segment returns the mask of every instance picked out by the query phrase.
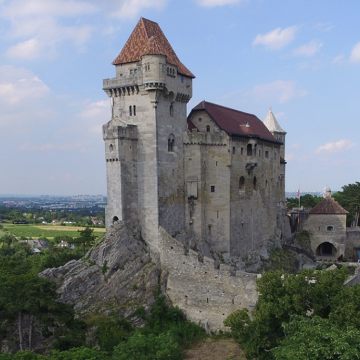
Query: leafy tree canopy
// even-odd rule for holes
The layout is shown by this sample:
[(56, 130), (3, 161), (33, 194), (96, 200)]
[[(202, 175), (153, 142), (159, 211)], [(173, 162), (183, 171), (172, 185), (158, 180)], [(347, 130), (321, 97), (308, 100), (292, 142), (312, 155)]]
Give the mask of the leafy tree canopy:
[[(305, 270), (296, 275), (288, 274), (283, 275), (279, 272), (265, 272), (261, 278), (257, 280), (257, 289), (260, 295), (254, 310), (250, 316), (247, 309), (239, 310), (233, 313), (225, 320), (224, 324), (230, 327), (248, 359), (256, 358), (260, 360), (267, 359), (274, 359), (271, 349), (279, 346), (285, 335), (283, 325), (290, 322), (295, 314), (303, 317), (316, 316), (323, 318), (334, 318), (333, 322), (343, 322), (342, 312), (346, 307), (343, 302), (344, 294), (348, 293), (343, 284), (348, 275), (346, 268), (333, 271), (321, 271)], [(360, 287), (358, 287), (355, 294), (350, 293), (344, 297), (354, 299), (360, 292)], [(358, 307), (354, 306), (352, 314), (356, 313)]]

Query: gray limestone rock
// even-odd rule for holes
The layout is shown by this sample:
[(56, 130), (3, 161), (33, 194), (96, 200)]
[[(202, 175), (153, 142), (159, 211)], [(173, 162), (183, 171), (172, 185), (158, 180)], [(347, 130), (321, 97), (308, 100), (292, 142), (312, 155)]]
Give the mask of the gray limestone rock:
[(93, 248), (88, 254), (86, 260), (73, 260), (58, 268), (44, 270), (40, 275), (57, 283), (61, 302), (75, 304), (75, 310), (80, 317), (89, 313), (98, 312), (105, 314), (117, 313), (122, 316), (131, 317), (136, 309), (141, 305), (146, 306), (154, 302), (153, 291), (157, 288), (160, 270), (152, 263), (148, 247), (142, 239), (137, 222), (126, 224), (120, 223), (114, 225), (103, 241)]

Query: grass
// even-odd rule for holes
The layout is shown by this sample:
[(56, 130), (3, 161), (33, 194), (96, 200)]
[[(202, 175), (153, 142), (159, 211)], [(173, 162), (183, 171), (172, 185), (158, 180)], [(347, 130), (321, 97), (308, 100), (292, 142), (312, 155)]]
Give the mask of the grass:
[[(78, 230), (83, 230), (85, 227), (69, 227), (50, 225), (43, 226), (39, 225), (23, 225), (3, 224), (4, 228), (5, 228), (9, 231), (7, 232), (12, 234), (19, 239), (32, 237), (39, 238), (44, 237), (49, 238), (53, 238), (57, 236), (63, 236), (78, 237), (79, 235)], [(98, 237), (103, 236), (106, 230), (105, 228), (98, 228), (94, 230), (94, 235)]]
[(185, 360), (240, 360), (245, 358), (242, 351), (233, 339), (224, 339), (218, 340), (210, 338), (207, 338), (198, 342), (197, 345), (185, 351)]

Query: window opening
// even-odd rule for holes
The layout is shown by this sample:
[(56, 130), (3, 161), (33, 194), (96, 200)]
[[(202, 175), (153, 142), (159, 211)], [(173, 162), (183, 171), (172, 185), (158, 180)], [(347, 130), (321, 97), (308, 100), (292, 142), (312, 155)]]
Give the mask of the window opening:
[(244, 152), (244, 148), (242, 147), (241, 147), (241, 154), (242, 156)]
[(136, 105), (134, 105), (133, 108), (133, 115), (136, 116)]
[(174, 115), (174, 111), (172, 103), (170, 106), (170, 116), (173, 117)]
[(236, 147), (233, 147), (232, 149), (232, 153), (235, 154), (236, 150)]
[(206, 127), (206, 132), (210, 132), (210, 126), (208, 124)]
[(252, 144), (248, 144), (247, 147), (247, 156), (252, 156)]
[(327, 226), (327, 231), (333, 231), (333, 226)]
[(239, 182), (239, 188), (240, 190), (244, 190), (245, 186), (245, 178), (242, 176), (241, 175)]
[(253, 179), (253, 189), (256, 190), (257, 182), (257, 180), (255, 176)]
[(265, 151), (265, 158), (269, 158), (269, 151)]
[(174, 148), (174, 139), (169, 138), (168, 141), (168, 152), (173, 152)]
[(215, 191), (215, 186), (211, 186), (211, 192), (214, 193)]
[(116, 216), (114, 216), (113, 219), (113, 223), (119, 220), (120, 219)]
[(129, 106), (129, 116), (132, 116), (132, 106)]

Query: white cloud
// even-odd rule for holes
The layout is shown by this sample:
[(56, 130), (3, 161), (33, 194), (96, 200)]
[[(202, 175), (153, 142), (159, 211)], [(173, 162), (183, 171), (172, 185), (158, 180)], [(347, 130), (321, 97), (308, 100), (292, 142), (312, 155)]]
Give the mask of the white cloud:
[(278, 112), (274, 114), (276, 119), (280, 119), (285, 117), (286, 113), (284, 112)]
[(98, 134), (102, 134), (102, 125), (111, 119), (111, 115), (110, 111), (111, 109), (110, 104), (110, 100), (103, 100), (94, 102), (87, 105), (81, 113), (80, 115), (86, 122), (89, 132)]
[(97, 7), (85, 1), (81, 1), (47, 0), (15, 0), (8, 2), (9, 5), (2, 7), (2, 16), (10, 19), (21, 18), (26, 18), (35, 16), (39, 16), (43, 17), (48, 16), (75, 16), (82, 15), (86, 13), (93, 13), (99, 11)]
[(350, 61), (354, 63), (360, 62), (360, 42), (356, 44), (352, 50), (351, 54)]
[(32, 144), (28, 142), (27, 142), (25, 143), (24, 143), (19, 146), (19, 150), (32, 151), (36, 150), (37, 151), (46, 151), (53, 150), (55, 147), (56, 146), (52, 143), (48, 143), (41, 145), (36, 144)]
[(284, 47), (294, 40), (298, 27), (296, 26), (291, 26), (284, 29), (278, 28), (270, 32), (263, 35), (259, 33), (253, 41), (252, 45), (264, 45), (268, 49), (272, 50), (276, 50)]
[(312, 40), (312, 41), (297, 48), (293, 51), (293, 54), (296, 56), (308, 56), (308, 57), (312, 56), (316, 53), (320, 51), (320, 50), (323, 45), (323, 43), (319, 43), (315, 40)]
[(337, 56), (332, 60), (333, 65), (334, 64), (343, 62), (344, 58), (344, 55), (341, 54)]
[(283, 103), (295, 97), (301, 97), (307, 95), (307, 91), (303, 89), (298, 89), (295, 81), (288, 81), (278, 80), (273, 82), (255, 86), (252, 91), (252, 93), (255, 97), (262, 98), (267, 98), (271, 96), (275, 97), (279, 102), (279, 103)]
[(137, 17), (141, 13), (143, 9), (148, 8), (154, 8), (159, 11), (165, 8), (169, 1), (170, 0), (116, 0), (118, 1), (110, 0), (89, 0), (96, 4), (110, 17), (114, 17), (124, 19)]
[(290, 145), (290, 148), (295, 149), (300, 148), (300, 144), (298, 143), (294, 143)]
[(285, 153), (285, 159), (288, 163), (289, 162), (295, 158), (295, 154), (291, 153), (287, 153), (286, 155)]
[(200, 6), (209, 7), (222, 6), (236, 4), (240, 2), (242, 2), (245, 0), (197, 0), (197, 2)]
[(342, 139), (336, 142), (330, 142), (317, 148), (315, 152), (316, 153), (333, 153), (351, 149), (357, 146), (357, 143), (352, 142), (351, 140), (346, 139)]
[(329, 22), (325, 23), (320, 22), (315, 25), (315, 28), (323, 32), (326, 32), (330, 30), (335, 27)]
[(40, 43), (36, 38), (34, 38), (18, 43), (18, 44), (11, 47), (7, 50), (6, 55), (13, 58), (34, 59), (38, 57), (40, 53), (40, 51), (42, 47)]
[[(133, 18), (139, 15), (144, 8), (154, 8), (160, 11), (167, 5), (169, 0), (88, 0), (9, 0), (2, 5), (0, 1), (0, 19), (4, 19), (10, 22), (11, 26), (6, 36), (11, 39), (20, 39), (19, 43), (11, 47), (7, 51), (7, 55), (12, 58), (27, 59), (34, 59), (40, 57), (54, 57), (58, 45), (62, 42), (69, 42), (73, 43), (78, 51), (84, 51), (86, 43), (91, 39), (91, 35), (95, 30), (94, 26), (84, 25), (84, 21), (87, 21), (87, 16), (91, 16), (98, 13), (102, 13), (108, 17), (112, 17), (124, 19)], [(106, 33), (111, 33), (115, 30), (107, 23), (103, 26)]]
[(0, 66), (0, 103), (2, 108), (7, 107), (16, 106), (20, 103), (29, 103), (36, 99), (42, 98), (50, 93), (50, 89), (35, 75), (31, 72), (23, 68), (16, 68), (12, 66)]

